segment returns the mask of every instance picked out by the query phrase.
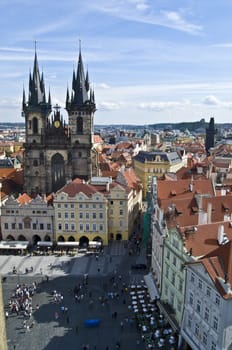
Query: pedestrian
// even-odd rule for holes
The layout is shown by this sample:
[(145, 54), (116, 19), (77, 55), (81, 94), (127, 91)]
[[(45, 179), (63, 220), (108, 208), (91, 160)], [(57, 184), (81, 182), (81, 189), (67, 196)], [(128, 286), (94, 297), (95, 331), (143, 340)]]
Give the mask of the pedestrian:
[(5, 314), (6, 319), (8, 319), (9, 315), (8, 311), (6, 311)]
[(124, 326), (123, 322), (122, 320), (120, 324), (121, 330), (123, 330)]

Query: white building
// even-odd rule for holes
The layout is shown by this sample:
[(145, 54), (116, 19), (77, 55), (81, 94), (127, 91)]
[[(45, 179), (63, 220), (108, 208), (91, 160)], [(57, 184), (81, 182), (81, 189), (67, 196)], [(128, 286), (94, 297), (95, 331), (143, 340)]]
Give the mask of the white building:
[(190, 346), (192, 350), (231, 350), (232, 348), (232, 266), (232, 241), (222, 244), (215, 250), (198, 261), (186, 265), (187, 272), (185, 304), (184, 309), (184, 313), (181, 332), (183, 337)]

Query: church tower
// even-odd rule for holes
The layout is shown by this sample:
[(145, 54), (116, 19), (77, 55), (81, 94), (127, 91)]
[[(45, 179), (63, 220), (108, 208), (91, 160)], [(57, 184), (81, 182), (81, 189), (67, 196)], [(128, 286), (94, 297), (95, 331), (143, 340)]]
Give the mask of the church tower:
[(210, 155), (209, 150), (212, 146), (213, 148), (215, 144), (215, 138), (217, 133), (217, 129), (215, 128), (214, 119), (215, 118), (210, 118), (210, 120), (208, 128), (206, 128), (206, 135), (205, 144), (206, 154), (209, 155)]
[(69, 123), (70, 137), (72, 148), (72, 158), (73, 178), (79, 177), (80, 178), (86, 179), (97, 175), (96, 153), (93, 149), (93, 138), (94, 134), (93, 127), (93, 118), (96, 108), (93, 91), (90, 87), (88, 71), (85, 75), (81, 52), (80, 49), (77, 68), (76, 72), (73, 70), (72, 87), (71, 95), (68, 88), (67, 90), (66, 103), (66, 107), (69, 117)]
[(77, 71), (73, 72), (72, 91), (70, 96), (67, 89), (66, 103), (66, 107), (68, 114), (68, 124), (66, 125), (65, 121), (60, 111), (60, 107), (57, 104), (52, 110), (50, 92), (48, 98), (46, 98), (43, 73), (40, 74), (36, 50), (35, 51), (33, 74), (29, 74), (29, 88), (28, 99), (26, 102), (25, 91), (23, 89), (22, 115), (25, 119), (26, 134), (24, 148), (24, 190), (30, 194), (45, 194), (57, 191), (68, 181), (78, 177), (85, 179), (89, 179), (98, 174), (97, 155), (93, 148), (93, 116), (96, 109), (94, 99), (94, 93), (90, 88), (88, 72), (85, 77), (82, 59), (80, 50)]

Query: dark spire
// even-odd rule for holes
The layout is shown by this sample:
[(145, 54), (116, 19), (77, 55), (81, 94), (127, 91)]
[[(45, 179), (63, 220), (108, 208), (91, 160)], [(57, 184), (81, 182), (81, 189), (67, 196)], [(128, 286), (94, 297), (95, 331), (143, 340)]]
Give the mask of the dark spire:
[(88, 69), (87, 71), (85, 81), (85, 85), (87, 93), (88, 92), (90, 87), (89, 78)]
[(69, 93), (68, 89), (67, 88), (66, 103), (66, 109), (69, 110), (73, 108), (86, 108), (90, 109), (95, 110), (95, 105), (93, 97), (95, 95), (90, 96), (90, 86), (88, 68), (85, 76), (83, 61), (82, 59), (81, 46), (81, 42), (79, 45), (79, 54), (77, 68), (76, 72), (74, 71), (73, 70), (72, 83), (72, 90), (70, 94)]
[(40, 109), (43, 105), (43, 110), (49, 111), (51, 108), (51, 97), (49, 97), (50, 100), (47, 102), (45, 90), (44, 77), (43, 73), (40, 75), (39, 67), (36, 48), (36, 41), (35, 44), (35, 52), (33, 69), (33, 73), (29, 72), (29, 86), (28, 103), (24, 102), (24, 109), (28, 107), (29, 108), (38, 108), (40, 105)]
[(23, 85), (23, 93), (22, 106), (22, 110), (24, 110), (26, 106), (26, 103), (25, 90)]
[(206, 132), (205, 147), (207, 155), (209, 155), (210, 154), (209, 149), (215, 145), (215, 137), (217, 133), (217, 129), (215, 127), (214, 120), (213, 116), (210, 120), (208, 128), (206, 128)]
[(66, 101), (66, 108), (68, 108), (70, 104), (70, 98), (69, 89), (67, 85)]

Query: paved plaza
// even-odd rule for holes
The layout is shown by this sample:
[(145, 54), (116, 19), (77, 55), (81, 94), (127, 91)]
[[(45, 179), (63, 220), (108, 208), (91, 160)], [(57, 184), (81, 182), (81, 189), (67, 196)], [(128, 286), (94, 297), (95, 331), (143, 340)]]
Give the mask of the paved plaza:
[[(0, 267), (3, 278), (5, 277), (3, 284), (3, 293), (5, 308), (10, 313), (6, 321), (8, 349), (23, 350), (31, 349), (42, 350), (84, 349), (84, 344), (91, 350), (97, 350), (116, 349), (119, 344), (121, 349), (145, 349), (133, 320), (133, 311), (128, 307), (131, 301), (129, 290), (125, 289), (129, 284), (143, 281), (143, 274), (138, 272), (134, 273), (130, 271), (130, 265), (141, 260), (142, 256), (135, 255), (131, 257), (122, 242), (118, 243), (106, 249), (100, 257), (80, 255), (72, 257), (65, 255), (59, 257), (55, 256), (0, 256)], [(34, 281), (37, 287), (35, 293), (32, 297), (32, 304), (33, 308), (31, 317), (25, 317), (21, 311), (17, 316), (16, 312), (11, 313), (8, 306), (9, 300), (15, 290), (17, 284), (31, 286)], [(87, 327), (83, 322), (89, 319), (100, 319), (100, 324), (95, 327)], [(87, 284), (83, 283), (85, 274), (88, 274)], [(61, 298), (54, 298), (54, 290)], [(17, 274), (11, 273), (14, 266)], [(26, 267), (31, 272), (25, 273)], [(76, 296), (75, 290), (79, 290)]]

